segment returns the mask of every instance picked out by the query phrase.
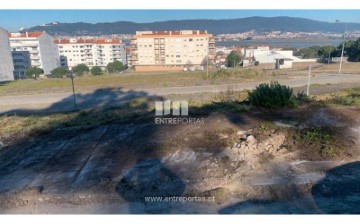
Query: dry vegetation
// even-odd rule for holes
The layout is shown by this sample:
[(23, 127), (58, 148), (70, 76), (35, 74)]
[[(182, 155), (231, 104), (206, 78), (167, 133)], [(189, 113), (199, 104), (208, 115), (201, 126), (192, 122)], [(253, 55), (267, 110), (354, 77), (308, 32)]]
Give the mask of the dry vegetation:
[[(249, 82), (260, 81), (267, 81), (279, 79), (285, 76), (300, 76), (307, 75), (308, 65), (312, 64), (313, 74), (330, 73), (337, 73), (338, 69), (338, 64), (302, 63), (294, 63), (294, 68), (275, 71), (265, 65), (257, 67), (247, 68), (238, 68), (234, 69), (230, 68), (226, 70), (210, 70), (208, 77), (205, 71), (189, 72), (174, 72), (152, 73), (135, 73), (113, 74), (97, 76), (85, 75), (82, 77), (77, 77), (75, 80), (76, 89), (80, 92), (103, 87), (116, 87), (114, 86), (149, 88), (158, 87), (189, 86), (211, 85), (220, 84), (229, 84)], [(55, 92), (67, 92), (71, 91), (71, 79), (41, 79), (39, 80), (20, 80), (12, 82), (0, 84), (0, 95), (33, 94)], [(360, 63), (355, 63), (345, 62), (343, 68), (343, 73), (360, 74)]]

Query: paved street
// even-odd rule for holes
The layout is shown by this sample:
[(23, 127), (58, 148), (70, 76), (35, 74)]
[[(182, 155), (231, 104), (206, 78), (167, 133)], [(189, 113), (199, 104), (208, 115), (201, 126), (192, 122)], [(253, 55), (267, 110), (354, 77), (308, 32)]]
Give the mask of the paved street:
[[(165, 96), (171, 94), (187, 94), (213, 92), (224, 92), (229, 90), (238, 91), (255, 88), (261, 82), (255, 82), (253, 83), (243, 83), (228, 85), (193, 86), (183, 87), (166, 87), (143, 89), (139, 89), (135, 88), (131, 89), (122, 88), (121, 90), (116, 91), (112, 89), (100, 89), (90, 92), (81, 92), (76, 94), (79, 109), (87, 109), (97, 107), (106, 107), (115, 106), (123, 103), (134, 97), (143, 96)], [(63, 111), (68, 111), (73, 109), (73, 99), (71, 91), (66, 93), (57, 93), (30, 95), (0, 96), (0, 113), (9, 112), (9, 111), (14, 112), (21, 110)], [(342, 75), (334, 74), (326, 74), (312, 77), (311, 84), (336, 84), (346, 83), (353, 84), (360, 83), (360, 75), (354, 75), (346, 74)], [(299, 78), (288, 79), (280, 81), (280, 83), (292, 87), (302, 87), (306, 85), (307, 81), (307, 77), (297, 77)], [(329, 88), (334, 86), (332, 85)]]

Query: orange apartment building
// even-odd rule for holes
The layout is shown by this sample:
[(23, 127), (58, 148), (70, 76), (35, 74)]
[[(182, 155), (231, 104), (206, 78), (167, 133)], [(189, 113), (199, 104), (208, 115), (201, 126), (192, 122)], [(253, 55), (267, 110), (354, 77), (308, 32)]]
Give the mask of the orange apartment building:
[(207, 33), (207, 31), (191, 30), (181, 30), (179, 31), (139, 31), (131, 38), (131, 54), (129, 64), (136, 72), (159, 71), (177, 71), (184, 70), (184, 68), (193, 69), (201, 69), (208, 65), (210, 66), (214, 64), (215, 56), (215, 42), (212, 34)]

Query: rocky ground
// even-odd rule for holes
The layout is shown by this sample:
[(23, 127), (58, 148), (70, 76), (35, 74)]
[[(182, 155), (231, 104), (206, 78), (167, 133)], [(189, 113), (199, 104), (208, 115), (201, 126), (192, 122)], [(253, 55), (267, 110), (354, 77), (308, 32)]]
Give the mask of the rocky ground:
[[(215, 113), (205, 117), (205, 123), (193, 125), (156, 125), (151, 122), (127, 124), (110, 124), (88, 129), (77, 127), (57, 129), (49, 132), (27, 136), (8, 136), (0, 141), (0, 213), (222, 213), (270, 213), (359, 213), (360, 193), (359, 165), (360, 127), (359, 108), (321, 108), (308, 106), (295, 110), (286, 110), (274, 112), (259, 111), (234, 115), (230, 114)], [(215, 201), (163, 202), (155, 202), (147, 201), (146, 197), (192, 197), (215, 198)]]

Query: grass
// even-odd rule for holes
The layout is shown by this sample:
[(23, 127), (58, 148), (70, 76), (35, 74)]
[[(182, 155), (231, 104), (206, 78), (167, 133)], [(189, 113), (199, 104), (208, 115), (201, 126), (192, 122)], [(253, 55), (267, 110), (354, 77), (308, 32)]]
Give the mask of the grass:
[(351, 89), (343, 90), (338, 92), (329, 94), (325, 94), (318, 96), (314, 97), (314, 99), (323, 104), (327, 106), (336, 106), (334, 107), (341, 106), (360, 106), (360, 88), (353, 88)]
[(312, 128), (310, 129), (298, 130), (294, 132), (292, 138), (300, 138), (298, 139), (304, 147), (311, 148), (313, 148), (318, 151), (321, 156), (322, 157), (327, 158), (331, 158), (336, 156), (337, 155), (337, 151), (340, 151), (340, 148), (339, 148), (334, 144), (336, 139), (335, 136), (336, 135), (335, 131), (330, 128)]
[(135, 123), (149, 120), (153, 113), (153, 108), (147, 105), (147, 100), (141, 97), (128, 102), (127, 104), (120, 108), (108, 110), (93, 110), (64, 113), (44, 114), (36, 114), (25, 116), (8, 116), (4, 115), (0, 116), (0, 137), (9, 137), (21, 133), (30, 136), (46, 133), (57, 128), (62, 128), (77, 127), (81, 129), (90, 129), (99, 126), (109, 124)]
[[(152, 73), (135, 73), (113, 74), (97, 76), (85, 75), (74, 79), (76, 90), (81, 92), (82, 91), (90, 90), (103, 87), (127, 86), (131, 87), (133, 86), (145, 88), (159, 87), (194, 86), (221, 84), (230, 84), (236, 82), (244, 82), (263, 78), (267, 75), (260, 70), (240, 68), (233, 70), (210, 70), (208, 78), (205, 71), (185, 72), (174, 72)], [(46, 79), (32, 80), (29, 79), (25, 80), (19, 80), (7, 83), (0, 84), (0, 94), (3, 95), (26, 94), (33, 94), (55, 92), (67, 92), (71, 91), (71, 79)]]
[[(326, 73), (337, 73), (339, 64), (303, 63), (294, 63), (293, 68), (276, 71), (267, 69), (268, 66), (262, 66), (250, 68), (246, 68), (238, 67), (234, 69), (230, 68), (226, 70), (210, 70), (208, 78), (205, 71), (187, 72), (170, 72), (136, 73), (113, 74), (97, 76), (86, 75), (75, 78), (75, 84), (77, 91), (81, 91), (86, 90), (103, 87), (124, 86), (137, 86), (146, 88), (157, 87), (192, 86), (223, 84), (231, 84), (237, 82), (266, 81), (286, 75), (302, 75), (307, 74), (308, 64), (312, 64), (313, 68), (312, 72), (315, 74)], [(71, 83), (70, 79), (41, 79), (37, 80), (21, 80), (5, 83), (0, 83), (0, 95), (26, 94), (31, 94), (55, 92), (67, 92), (71, 91)], [(360, 74), (360, 63), (345, 62), (343, 66), (343, 73)]]

